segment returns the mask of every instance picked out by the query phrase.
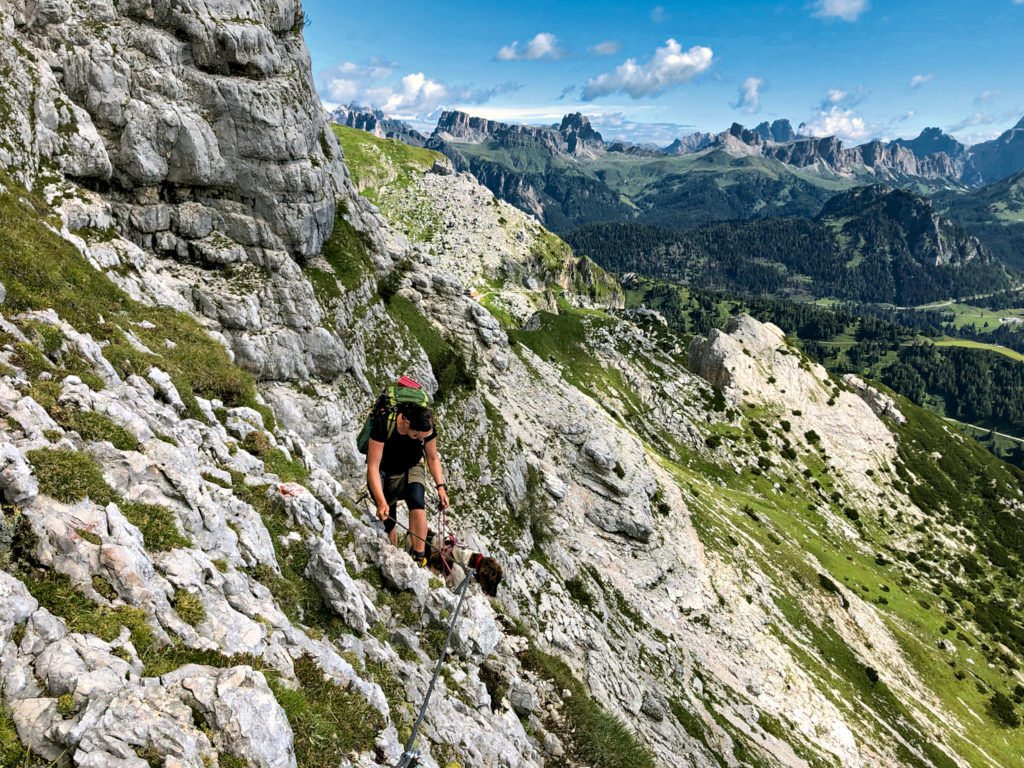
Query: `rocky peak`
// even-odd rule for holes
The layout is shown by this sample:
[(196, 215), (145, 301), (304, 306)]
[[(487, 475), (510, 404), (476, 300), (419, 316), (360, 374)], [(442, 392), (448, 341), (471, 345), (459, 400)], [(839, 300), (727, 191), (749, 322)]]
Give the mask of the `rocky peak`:
[(380, 110), (351, 104), (346, 106), (339, 106), (330, 113), (331, 122), (365, 131), (382, 138), (394, 138), (412, 146), (422, 147), (428, 139), (403, 121), (391, 118)]
[(939, 152), (945, 153), (949, 158), (958, 159), (964, 156), (967, 148), (953, 137), (946, 134), (938, 127), (925, 127), (917, 138), (912, 140), (900, 139), (893, 140), (890, 144), (909, 147), (917, 158), (922, 159)]
[(672, 143), (663, 149), (665, 153), (670, 155), (696, 152), (709, 146), (714, 139), (714, 134), (708, 133), (697, 132), (680, 138), (676, 138)]
[(502, 123), (472, 116), (459, 111), (447, 111), (442, 113), (428, 146), (444, 151), (444, 142), (475, 143), (492, 140), (510, 146), (526, 141), (535, 142), (547, 151), (557, 155), (593, 157), (606, 150), (600, 134), (592, 128), (588, 119), (580, 113), (566, 115), (558, 126), (546, 127)]
[(567, 152), (572, 155), (581, 155), (589, 148), (603, 148), (604, 143), (600, 133), (593, 129), (588, 118), (577, 112), (577, 113), (564, 116), (559, 127), (559, 131), (565, 139)]
[(508, 125), (473, 116), (461, 111), (443, 111), (439, 119), (438, 123), (432, 135), (451, 141), (477, 143), (484, 140), (499, 130), (508, 127)]
[(787, 142), (795, 139), (797, 135), (788, 119), (778, 119), (770, 124), (766, 121), (759, 124), (754, 130), (763, 138), (768, 141), (772, 141), (778, 143)]

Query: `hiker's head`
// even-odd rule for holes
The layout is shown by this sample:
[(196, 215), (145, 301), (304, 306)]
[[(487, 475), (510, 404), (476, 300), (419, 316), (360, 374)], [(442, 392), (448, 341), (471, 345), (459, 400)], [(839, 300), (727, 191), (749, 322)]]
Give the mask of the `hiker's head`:
[(496, 596), (497, 589), (503, 578), (503, 571), (501, 565), (493, 558), (484, 556), (479, 559), (476, 569), (476, 576), (477, 580), (485, 594), (493, 597)]
[(398, 406), (398, 414), (405, 417), (408, 422), (408, 429), (416, 432), (421, 433), (425, 436), (432, 432), (434, 427), (434, 416), (432, 410), (427, 406), (411, 403), (403, 403)]

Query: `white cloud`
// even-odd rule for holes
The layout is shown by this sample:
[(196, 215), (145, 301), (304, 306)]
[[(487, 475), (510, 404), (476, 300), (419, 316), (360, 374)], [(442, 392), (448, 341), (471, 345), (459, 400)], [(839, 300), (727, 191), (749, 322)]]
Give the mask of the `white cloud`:
[(812, 16), (824, 18), (837, 18), (851, 22), (856, 21), (861, 14), (868, 9), (868, 0), (818, 0), (814, 3), (815, 11)]
[(733, 107), (743, 111), (748, 114), (756, 114), (760, 109), (760, 91), (764, 83), (764, 79), (757, 77), (748, 77), (742, 84), (739, 89), (739, 97), (737, 102)]
[(589, 80), (584, 87), (583, 98), (586, 102), (617, 91), (628, 93), (634, 99), (663, 92), (671, 87), (688, 81), (711, 66), (713, 58), (713, 51), (707, 46), (694, 46), (684, 52), (674, 39), (669, 39), (663, 47), (657, 49), (651, 59), (646, 64), (638, 64), (635, 59), (628, 59), (613, 71), (605, 73)]
[(650, 17), (653, 22), (658, 23), (664, 22), (667, 17), (666, 12), (663, 6), (659, 5), (653, 8), (650, 13)]
[(815, 118), (808, 122), (802, 123), (799, 128), (799, 133), (820, 137), (829, 136), (836, 136), (848, 142), (858, 142), (866, 140), (874, 133), (878, 133), (878, 126), (871, 126), (851, 109), (836, 105), (827, 110), (819, 111)]
[(982, 125), (989, 125), (997, 121), (997, 116), (989, 114), (983, 114), (978, 112), (973, 115), (964, 119), (946, 129), (948, 133), (955, 133), (963, 131), (968, 128), (975, 127)]
[(891, 124), (903, 123), (904, 122), (916, 114), (915, 110), (908, 110), (907, 112), (903, 113), (892, 118), (890, 121)]
[(926, 75), (918, 74), (911, 78), (907, 85), (914, 90), (933, 79), (934, 73), (930, 73)]
[(595, 56), (604, 56), (617, 54), (622, 48), (622, 42), (615, 40), (607, 40), (592, 46), (588, 49), (591, 54)]
[[(1001, 93), (1001, 89), (993, 89), (984, 91), (973, 100), (976, 105), (990, 100)], [(1020, 4), (1024, 4), (1024, 0), (1020, 0)]]
[(422, 72), (406, 74), (395, 81), (393, 65), (372, 61), (367, 67), (345, 61), (332, 69), (319, 72), (317, 76), (317, 89), (323, 101), (345, 105), (353, 103), (382, 110), (390, 116), (412, 120), (421, 120), (443, 107), (456, 103), (479, 104), (486, 102), (498, 95), (518, 90), (521, 86), (513, 82), (503, 83), (484, 90), (471, 87), (452, 87), (428, 77)]
[(866, 99), (869, 94), (862, 84), (859, 84), (855, 92), (834, 88), (827, 90), (826, 95), (817, 108), (818, 112), (828, 113), (833, 107), (839, 106), (849, 109), (854, 108)]
[(504, 61), (517, 60), (538, 60), (542, 59), (555, 60), (563, 57), (566, 53), (557, 45), (557, 38), (551, 33), (541, 32), (533, 38), (520, 50), (518, 40), (509, 45), (502, 47), (494, 57), (498, 60)]

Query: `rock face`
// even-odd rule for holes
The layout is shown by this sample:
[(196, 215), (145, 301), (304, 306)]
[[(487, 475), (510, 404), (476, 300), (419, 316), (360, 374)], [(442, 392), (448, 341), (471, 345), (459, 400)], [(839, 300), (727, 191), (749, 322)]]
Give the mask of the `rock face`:
[(90, 187), (108, 189), (118, 223), (142, 248), (206, 262), (237, 261), (233, 247), (262, 264), (265, 252), (283, 251), (299, 259), (316, 254), (333, 226), (336, 197), (345, 181), (343, 168), (331, 159), (340, 152), (315, 95), (301, 31), (303, 16), (299, 2), (247, 2), (218, 6), (199, 1), (172, 6), (142, 2), (92, 4), (87, 8), (66, 3), (32, 4), (0, 3), (7, 25), (41, 52), (29, 72), (28, 92), (37, 92), (36, 102), (55, 106), (50, 115), (36, 116), (56, 137), (36, 136), (41, 155), (55, 158), (65, 172)]
[(714, 134), (708, 133), (696, 132), (687, 136), (675, 139), (672, 143), (663, 149), (666, 154), (670, 155), (691, 153), (696, 152), (710, 145), (714, 139)]
[(1013, 127), (995, 139), (972, 146), (969, 150), (967, 164), (964, 173), (964, 182), (972, 186), (983, 186), (1007, 177), (1024, 168), (1024, 118)]

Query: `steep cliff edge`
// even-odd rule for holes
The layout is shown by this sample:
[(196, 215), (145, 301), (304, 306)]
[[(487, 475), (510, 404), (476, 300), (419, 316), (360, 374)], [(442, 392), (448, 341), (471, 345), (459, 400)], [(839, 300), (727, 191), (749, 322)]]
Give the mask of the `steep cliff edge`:
[[(456, 598), (440, 581), (385, 543), (355, 499), (363, 479), (353, 434), (375, 389), (405, 372), (435, 393), (456, 529), (464, 543), (497, 556), (507, 575), (495, 602), (472, 590), (420, 736), (425, 765), (955, 765), (1011, 763), (1021, 737), (1001, 724), (1018, 678), (1020, 482), (1007, 468), (918, 411), (856, 381), (835, 382), (792, 350), (778, 331), (743, 316), (703, 341), (673, 335), (653, 313), (625, 313), (614, 281), (525, 216), (434, 156), (341, 130), (354, 179), (376, 205), (356, 196), (331, 134), (321, 190), (338, 212), (324, 245), (289, 247), (267, 210), (241, 195), (247, 216), (282, 243), (249, 245), (222, 231), (222, 201), (189, 200), (238, 257), (227, 262), (162, 251), (121, 214), (125, 189), (94, 184), (76, 185), (49, 163), (101, 155), (85, 121), (52, 153), (36, 109), (10, 95), (12, 121), (29, 141), (8, 150), (2, 184), (0, 427), (2, 744), (54, 761), (65, 755), (79, 765), (394, 765), (423, 696)], [(19, 72), (33, 72), (42, 50), (4, 16)], [(74, 114), (51, 67), (53, 102)], [(245, 68), (204, 76), (259, 80)], [(186, 41), (166, 32), (156, 35), (175, 48)], [(1000, 531), (1001, 556), (986, 528)]]

